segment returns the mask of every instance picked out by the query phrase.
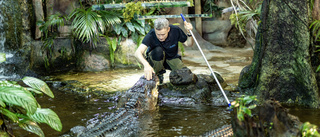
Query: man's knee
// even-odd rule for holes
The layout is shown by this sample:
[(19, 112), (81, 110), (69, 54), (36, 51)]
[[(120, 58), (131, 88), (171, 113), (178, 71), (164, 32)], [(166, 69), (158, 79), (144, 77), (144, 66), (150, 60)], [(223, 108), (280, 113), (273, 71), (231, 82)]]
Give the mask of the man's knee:
[(161, 47), (158, 47), (154, 48), (151, 52), (151, 58), (156, 61), (160, 61), (164, 59), (163, 49)]

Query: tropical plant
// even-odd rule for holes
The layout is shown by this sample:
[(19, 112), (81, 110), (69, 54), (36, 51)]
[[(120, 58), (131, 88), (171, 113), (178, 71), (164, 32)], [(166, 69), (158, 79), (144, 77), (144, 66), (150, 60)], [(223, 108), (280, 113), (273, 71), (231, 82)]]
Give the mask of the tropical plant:
[(123, 14), (124, 21), (127, 22), (131, 21), (132, 17), (133, 19), (136, 14), (141, 14), (142, 9), (145, 9), (142, 6), (140, 1), (136, 2), (131, 2), (126, 4), (124, 9), (122, 10)]
[[(313, 35), (313, 37), (315, 41), (315, 43), (320, 43), (320, 37), (319, 39), (320, 33), (320, 20), (316, 20), (312, 22), (309, 27), (310, 28)], [(320, 45), (315, 45), (316, 50), (315, 51), (315, 52), (319, 52), (320, 50)], [(320, 66), (319, 64), (316, 70), (316, 72), (319, 72), (320, 70)]]
[(5, 61), (6, 61), (6, 54), (4, 53), (0, 53), (0, 63), (1, 63)]
[[(46, 83), (36, 78), (30, 77), (25, 77), (21, 80), (29, 87), (20, 86), (16, 81), (8, 81), (4, 80), (0, 81), (0, 112), (2, 115), (0, 119), (0, 126), (6, 126), (5, 122), (8, 120), (18, 124), (22, 128), (39, 136), (43, 137), (44, 133), (39, 126), (38, 123), (46, 123), (52, 128), (57, 131), (62, 131), (62, 125), (60, 120), (58, 116), (55, 112), (48, 108), (41, 108), (34, 96), (38, 94), (45, 94), (54, 99), (54, 95)], [(8, 129), (6, 132), (11, 134)]]
[(94, 11), (90, 8), (77, 8), (73, 10), (73, 11), (68, 17), (69, 20), (72, 20), (72, 27), (75, 37), (85, 43), (89, 43), (90, 47), (95, 47), (95, 46), (100, 40), (100, 35), (105, 33), (107, 25), (108, 26), (113, 25), (121, 22), (120, 18), (118, 16), (120, 15), (116, 15), (116, 12), (110, 12), (102, 10), (96, 11)]
[(253, 96), (246, 96), (242, 95), (242, 96), (236, 99), (236, 101), (232, 102), (232, 106), (231, 107), (232, 109), (235, 108), (237, 109), (237, 118), (239, 121), (243, 121), (244, 120), (244, 116), (246, 115), (250, 116), (252, 115), (251, 110), (252, 109), (256, 107), (256, 104), (252, 103), (253, 101), (257, 100), (255, 95)]
[[(231, 3), (234, 9), (234, 13), (231, 15), (230, 16), (231, 23), (235, 25), (239, 30), (244, 38), (248, 41), (248, 40), (245, 34), (244, 35), (245, 28), (247, 25), (248, 24), (250, 29), (250, 33), (246, 33), (251, 35), (250, 36), (254, 41), (258, 26), (259, 19), (261, 12), (261, 2), (258, 1), (260, 0), (250, 0), (248, 4), (241, 0), (237, 0), (234, 2), (233, 0), (230, 0)], [(252, 49), (254, 49), (253, 45), (251, 45)], [(235, 3), (237, 4), (235, 5), (234, 3)]]
[(318, 129), (316, 125), (310, 124), (309, 122), (305, 122), (301, 127), (300, 129), (301, 135), (303, 137), (320, 137), (320, 135), (317, 130)]
[(114, 53), (117, 47), (119, 40), (118, 42), (117, 38), (114, 38), (112, 39), (106, 36), (103, 37), (105, 37), (107, 42), (109, 46), (110, 57), (111, 65), (115, 64), (114, 63)]
[(213, 12), (215, 18), (216, 17), (221, 17), (222, 13), (222, 11), (224, 8), (225, 7), (220, 7), (217, 5), (215, 4), (218, 3), (219, 0), (206, 0), (203, 5), (204, 5), (203, 8), (203, 12), (206, 13), (212, 14)]
[(311, 30), (312, 32), (312, 33), (314, 36), (315, 41), (319, 40), (320, 32), (320, 20), (316, 20), (311, 23), (309, 28), (313, 30)]
[(54, 40), (59, 34), (58, 29), (58, 27), (63, 26), (64, 26), (66, 18), (66, 17), (61, 15), (60, 13), (57, 13), (52, 15), (47, 18), (47, 21), (38, 21), (37, 24), (39, 26), (39, 30), (41, 31), (43, 35), (41, 38), (42, 41), (44, 46), (41, 48), (45, 50), (47, 54), (45, 55), (48, 55), (44, 57), (45, 64), (47, 64), (44, 66), (48, 69), (50, 65), (50, 60), (53, 55), (54, 44)]

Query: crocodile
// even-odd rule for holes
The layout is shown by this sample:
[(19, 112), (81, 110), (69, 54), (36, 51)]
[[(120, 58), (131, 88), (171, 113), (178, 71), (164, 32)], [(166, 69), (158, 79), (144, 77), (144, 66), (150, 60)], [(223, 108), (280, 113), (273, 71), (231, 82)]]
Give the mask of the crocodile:
[(120, 102), (125, 102), (121, 104), (118, 110), (111, 114), (105, 117), (100, 121), (90, 125), (85, 129), (81, 131), (75, 136), (82, 137), (100, 137), (111, 136), (109, 137), (119, 136), (123, 137), (130, 136), (136, 136), (138, 124), (137, 117), (138, 119), (139, 114), (143, 113), (144, 110), (155, 110), (157, 106), (157, 101), (158, 95), (157, 86), (159, 82), (158, 78), (154, 75), (152, 80), (146, 80), (143, 75), (134, 85), (134, 86), (125, 92), (122, 96)]
[(233, 135), (232, 125), (231, 124), (229, 125), (225, 125), (219, 128), (208, 132), (202, 135), (202, 136), (209, 137), (232, 137)]
[[(158, 90), (162, 89), (157, 87), (159, 82), (158, 78), (154, 75), (152, 80), (146, 80), (143, 76), (135, 83), (133, 87), (128, 90), (121, 96), (118, 107), (119, 109), (113, 113), (104, 117), (103, 119), (99, 121), (89, 125), (86, 128), (81, 126), (80, 131), (74, 132), (73, 136), (84, 137), (93, 137), (116, 136), (126, 137), (129, 136), (139, 136), (139, 122), (138, 117), (146, 111), (156, 110), (158, 105)], [(224, 137), (233, 135), (231, 125), (227, 125), (220, 128), (210, 131), (201, 136), (224, 136)], [(196, 79), (195, 75), (189, 72), (190, 80), (193, 81), (202, 79), (202, 77), (198, 77), (201, 79)], [(79, 127), (75, 127), (70, 131), (79, 129)], [(180, 71), (188, 71), (187, 69)]]

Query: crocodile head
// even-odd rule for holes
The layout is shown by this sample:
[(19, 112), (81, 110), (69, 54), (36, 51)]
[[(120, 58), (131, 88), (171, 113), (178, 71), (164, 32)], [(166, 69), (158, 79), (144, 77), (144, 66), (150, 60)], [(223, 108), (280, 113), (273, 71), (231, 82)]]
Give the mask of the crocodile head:
[(153, 78), (151, 80), (147, 80), (144, 76), (141, 76), (139, 80), (134, 84), (135, 85), (126, 92), (139, 93), (145, 94), (144, 95), (144, 102), (140, 102), (140, 106), (141, 105), (143, 110), (155, 110), (157, 106), (158, 96), (158, 88), (159, 80), (157, 76), (153, 74)]

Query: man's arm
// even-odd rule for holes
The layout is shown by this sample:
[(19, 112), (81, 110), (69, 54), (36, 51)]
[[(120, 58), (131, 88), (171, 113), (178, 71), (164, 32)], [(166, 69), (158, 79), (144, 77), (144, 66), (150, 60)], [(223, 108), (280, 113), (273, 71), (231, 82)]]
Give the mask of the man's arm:
[[(192, 36), (188, 36), (187, 40), (183, 43), (185, 46), (189, 47), (193, 46), (194, 41)], [(192, 24), (185, 21), (184, 24), (185, 29), (187, 30), (187, 34), (189, 35), (190, 34), (191, 35), (189, 31), (190, 29), (190, 32), (193, 28)]]
[(155, 73), (153, 69), (148, 62), (144, 57), (143, 55), (147, 49), (149, 47), (145, 46), (147, 45), (141, 44), (138, 48), (135, 53), (135, 57), (139, 60), (139, 62), (143, 64), (144, 68), (144, 74), (146, 75), (144, 75), (147, 80), (153, 79), (152, 78), (152, 73)]

